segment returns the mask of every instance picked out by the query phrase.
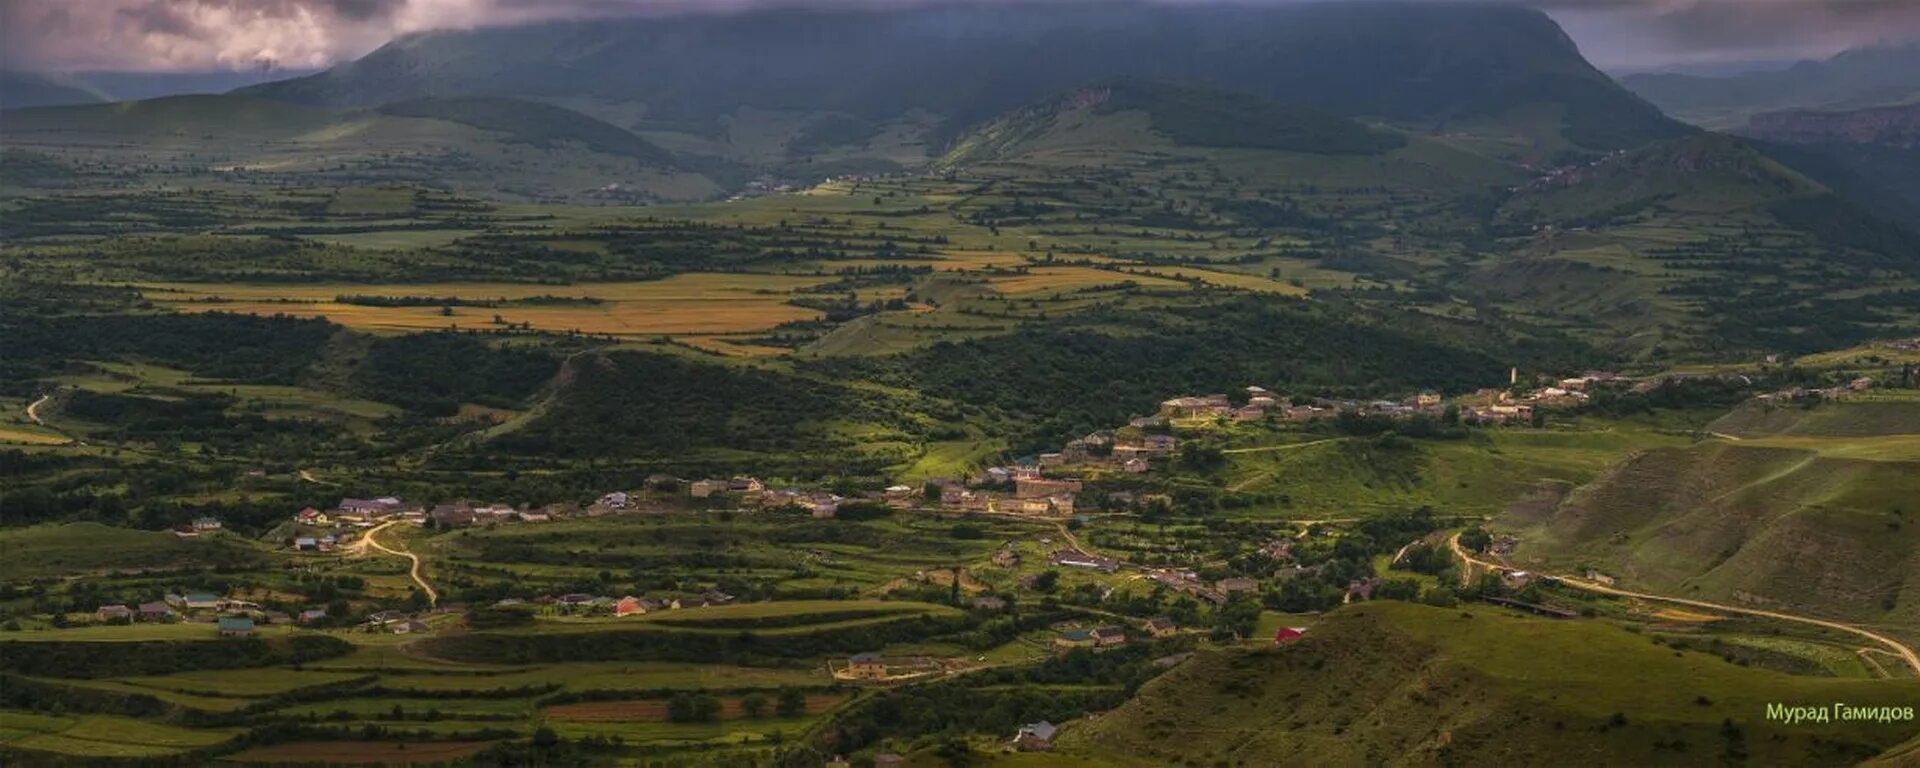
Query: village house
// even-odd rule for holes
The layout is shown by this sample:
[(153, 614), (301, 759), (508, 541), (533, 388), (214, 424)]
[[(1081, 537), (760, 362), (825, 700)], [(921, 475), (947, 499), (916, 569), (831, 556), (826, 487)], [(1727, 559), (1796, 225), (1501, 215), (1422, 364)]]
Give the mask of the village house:
[(1588, 569), (1585, 575), (1587, 580), (1604, 586), (1613, 586), (1616, 582), (1616, 578), (1594, 569)]
[(387, 625), (392, 634), (420, 634), (430, 632), (431, 628), (423, 621), (415, 619), (404, 620)]
[(552, 521), (552, 517), (548, 512), (542, 511), (524, 511), (517, 513), (517, 517), (521, 522), (530, 523), (543, 523)]
[(726, 481), (703, 479), (687, 484), (690, 497), (703, 499), (725, 491), (727, 486)]
[(716, 590), (709, 590), (701, 594), (699, 598), (702, 607), (721, 606), (730, 604), (736, 601), (736, 597), (732, 595)]
[(1135, 457), (1125, 460), (1121, 465), (1123, 471), (1136, 474), (1148, 472), (1151, 468), (1150, 463), (1146, 458)]
[(97, 618), (103, 622), (126, 621), (131, 621), (133, 616), (133, 610), (124, 604), (117, 605), (103, 605), (98, 607), (96, 611)]
[(620, 617), (645, 614), (648, 610), (642, 603), (641, 599), (633, 596), (625, 596), (615, 603), (614, 610), (614, 615)]
[(1118, 647), (1126, 644), (1127, 640), (1124, 630), (1116, 626), (1101, 626), (1090, 631), (1096, 648)]
[(176, 537), (184, 539), (189, 538), (196, 538), (200, 536), (200, 532), (189, 525), (179, 525), (170, 530)]
[(195, 591), (182, 595), (167, 595), (167, 602), (184, 610), (218, 610), (221, 606), (222, 598), (211, 593)]
[(165, 602), (149, 602), (140, 604), (138, 608), (138, 618), (142, 621), (166, 621), (176, 618), (178, 615), (174, 609)]
[(365, 499), (343, 498), (337, 508), (340, 513), (350, 513), (367, 518), (389, 514), (401, 506), (399, 499), (392, 497), (383, 497), (378, 499)]
[(756, 478), (748, 477), (735, 477), (728, 482), (727, 490), (734, 493), (750, 494), (759, 493), (765, 489), (764, 484)]
[(1216, 582), (1216, 588), (1223, 592), (1230, 594), (1241, 592), (1256, 591), (1259, 587), (1259, 583), (1254, 579), (1246, 577), (1229, 577)]
[(1277, 645), (1287, 644), (1301, 639), (1306, 631), (1305, 627), (1283, 627), (1276, 631), (1273, 642)]
[(896, 484), (883, 490), (882, 499), (889, 508), (900, 510), (909, 509), (914, 506), (918, 494), (912, 486)]
[(1347, 591), (1347, 598), (1351, 600), (1371, 600), (1375, 590), (1382, 581), (1379, 577), (1364, 577), (1350, 581)]
[(1048, 751), (1052, 749), (1052, 741), (1057, 731), (1054, 725), (1045, 720), (1020, 727), (1009, 746), (1014, 750), (1023, 752)]
[(1144, 629), (1151, 637), (1158, 638), (1171, 637), (1179, 633), (1177, 626), (1171, 619), (1164, 617), (1158, 617), (1147, 620), (1144, 625)]
[(221, 530), (223, 526), (220, 520), (214, 517), (208, 516), (201, 516), (193, 520), (192, 527), (196, 532), (208, 532)]
[(1266, 417), (1266, 407), (1261, 405), (1250, 405), (1233, 409), (1228, 413), (1232, 421), (1239, 423), (1246, 423), (1259, 421)]
[(317, 551), (319, 547), (318, 539), (314, 537), (304, 536), (302, 537), (295, 537), (293, 545), (294, 549), (300, 551)]
[(366, 624), (374, 626), (387, 626), (407, 619), (407, 615), (403, 612), (395, 610), (386, 610), (367, 615)]
[(612, 509), (619, 510), (627, 509), (631, 503), (630, 495), (626, 492), (622, 491), (613, 491), (601, 496), (598, 502)]
[(1110, 559), (1090, 554), (1077, 549), (1062, 549), (1054, 552), (1049, 556), (1049, 562), (1054, 565), (1061, 566), (1093, 569), (1108, 573), (1112, 573), (1118, 570), (1118, 563)]
[(1177, 440), (1174, 436), (1165, 434), (1147, 434), (1117, 439), (1112, 451), (1113, 458), (1123, 461), (1130, 458), (1164, 457), (1170, 455), (1177, 445)]
[(473, 519), (476, 524), (512, 520), (519, 516), (521, 512), (510, 505), (502, 503), (496, 503), (472, 508)]
[(980, 610), (995, 611), (1000, 611), (1005, 609), (1007, 605), (1006, 601), (1002, 597), (988, 595), (977, 597), (973, 599), (972, 604), (973, 608)]
[(1082, 481), (1075, 479), (1056, 479), (1036, 477), (1037, 478), (1023, 478), (1016, 481), (1015, 496), (1019, 498), (1033, 498), (1055, 496), (1080, 492), (1082, 488)]
[(1160, 402), (1158, 415), (1169, 419), (1213, 417), (1227, 413), (1232, 405), (1225, 394), (1217, 394), (1198, 397), (1179, 397)]
[(326, 619), (328, 616), (326, 609), (306, 609), (299, 613), (297, 617), (298, 624), (312, 624)]
[(996, 566), (1004, 568), (1013, 568), (1018, 566), (1021, 561), (1021, 557), (1015, 550), (1008, 548), (1003, 548), (995, 552), (990, 561)]
[(868, 652), (854, 655), (848, 659), (847, 670), (848, 676), (861, 679), (884, 679), (887, 675), (887, 660), (879, 654)]
[(255, 629), (253, 619), (245, 616), (223, 616), (218, 619), (217, 626), (217, 631), (220, 636), (227, 637), (240, 637), (252, 635)]
[(428, 516), (439, 527), (461, 527), (473, 525), (475, 518), (474, 510), (465, 503), (438, 504), (432, 509)]
[(1053, 640), (1053, 645), (1056, 650), (1069, 650), (1077, 648), (1091, 648), (1096, 646), (1098, 642), (1093, 635), (1093, 630), (1076, 628), (1063, 631)]
[(331, 522), (327, 514), (312, 507), (307, 507), (295, 514), (295, 521), (300, 524), (314, 526), (327, 526)]

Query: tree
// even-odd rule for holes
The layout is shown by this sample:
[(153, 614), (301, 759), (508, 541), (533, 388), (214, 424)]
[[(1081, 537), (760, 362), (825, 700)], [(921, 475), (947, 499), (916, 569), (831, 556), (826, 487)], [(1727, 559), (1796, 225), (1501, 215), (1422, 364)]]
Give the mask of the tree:
[(806, 699), (804, 693), (797, 689), (784, 687), (779, 690), (778, 695), (776, 709), (777, 714), (782, 717), (797, 717), (805, 712)]
[(746, 717), (756, 719), (765, 716), (769, 703), (768, 698), (760, 692), (752, 692), (747, 694), (740, 699), (740, 705)]
[(1060, 576), (1058, 572), (1053, 570), (1049, 570), (1036, 575), (1033, 580), (1033, 588), (1037, 591), (1044, 593), (1051, 593), (1056, 589)]
[(1481, 526), (1474, 526), (1461, 533), (1459, 537), (1459, 542), (1462, 547), (1473, 552), (1485, 552), (1491, 544), (1492, 538), (1491, 534)]
[(559, 745), (560, 741), (558, 734), (549, 727), (540, 727), (533, 733), (532, 740), (533, 746), (542, 750), (551, 749)]

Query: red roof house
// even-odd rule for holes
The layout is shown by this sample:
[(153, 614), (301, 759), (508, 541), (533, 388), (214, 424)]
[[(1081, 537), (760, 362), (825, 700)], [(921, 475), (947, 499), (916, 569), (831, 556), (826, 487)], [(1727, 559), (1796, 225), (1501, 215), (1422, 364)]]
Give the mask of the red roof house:
[(1300, 639), (1304, 634), (1305, 628), (1283, 627), (1277, 631), (1274, 637), (1275, 644), (1286, 644)]

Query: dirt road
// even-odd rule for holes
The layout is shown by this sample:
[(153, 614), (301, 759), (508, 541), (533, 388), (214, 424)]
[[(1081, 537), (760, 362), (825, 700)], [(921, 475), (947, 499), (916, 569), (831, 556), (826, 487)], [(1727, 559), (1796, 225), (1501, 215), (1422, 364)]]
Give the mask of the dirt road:
[[(1554, 574), (1541, 574), (1557, 580), (1564, 585), (1585, 591), (1688, 606), (1812, 625), (1845, 632), (1866, 638), (1885, 647), (1904, 661), (1916, 674), (1920, 676), (1920, 655), (1907, 646), (1887, 636), (1859, 626), (1812, 617), (1729, 605), (1698, 600), (1665, 596), (1619, 589), (1578, 578)], [(1449, 544), (1455, 556), (1468, 566), (1469, 573), (1475, 567), (1498, 571), (1511, 569), (1504, 566), (1475, 558), (1459, 545), (1457, 533), (1449, 538)]]
[(437, 605), (437, 592), (424, 578), (422, 561), (418, 556), (408, 551), (391, 548), (376, 540), (376, 534), (401, 521), (389, 521), (367, 530), (360, 540), (352, 546), (352, 555), (363, 556), (367, 547), (371, 547), (385, 553), (408, 558), (411, 562), (410, 577), (427, 595), (430, 605)]

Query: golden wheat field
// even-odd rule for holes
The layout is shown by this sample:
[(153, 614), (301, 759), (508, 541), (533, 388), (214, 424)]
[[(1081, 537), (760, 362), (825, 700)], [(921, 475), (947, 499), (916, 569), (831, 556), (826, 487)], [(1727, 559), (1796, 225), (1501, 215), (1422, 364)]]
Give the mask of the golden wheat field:
[[(628, 336), (738, 333), (764, 330), (787, 321), (814, 319), (819, 312), (786, 304), (793, 290), (832, 278), (760, 274), (719, 274), (695, 273), (654, 281), (557, 285), (469, 282), (368, 285), (333, 283), (288, 285), (151, 283), (139, 285), (147, 299), (184, 311), (321, 316), (346, 326), (365, 330), (416, 331), (458, 328), (488, 328), (527, 322), (539, 330)], [(425, 297), (501, 302), (500, 306), (370, 306), (337, 301), (340, 296)], [(513, 304), (536, 296), (598, 300), (593, 303)]]

